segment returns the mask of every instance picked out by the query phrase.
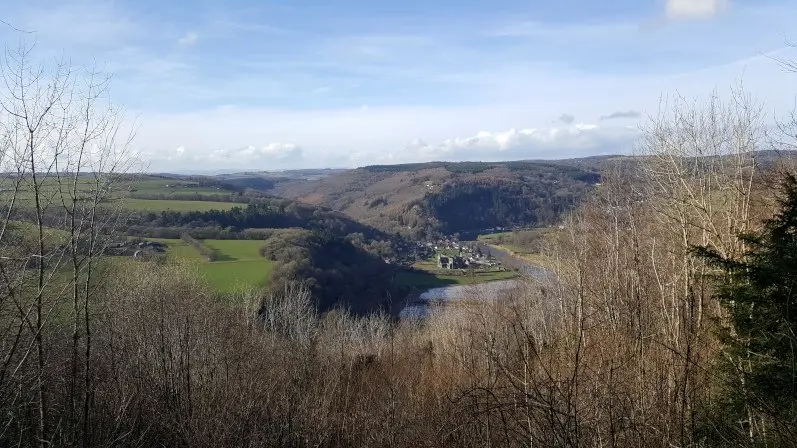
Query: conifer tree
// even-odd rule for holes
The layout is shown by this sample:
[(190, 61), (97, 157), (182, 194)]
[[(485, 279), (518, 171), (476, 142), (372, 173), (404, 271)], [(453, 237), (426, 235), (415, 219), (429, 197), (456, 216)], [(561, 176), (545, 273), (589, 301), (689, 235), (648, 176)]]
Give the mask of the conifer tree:
[(771, 442), (797, 443), (797, 355), (797, 247), (797, 176), (787, 173), (781, 182), (778, 200), (780, 211), (766, 222), (762, 232), (741, 236), (748, 248), (744, 256), (736, 260), (725, 258), (708, 247), (697, 247), (695, 252), (721, 271), (716, 295), (728, 314), (728, 320), (721, 333), (722, 341), (726, 347), (728, 382), (725, 416), (736, 421), (727, 423), (731, 426), (742, 426), (751, 440), (764, 443)]

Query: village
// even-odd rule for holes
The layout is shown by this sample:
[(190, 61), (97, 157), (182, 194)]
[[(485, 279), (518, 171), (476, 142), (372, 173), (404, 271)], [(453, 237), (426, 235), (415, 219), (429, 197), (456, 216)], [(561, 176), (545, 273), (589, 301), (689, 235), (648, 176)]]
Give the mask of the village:
[(476, 242), (462, 242), (452, 237), (437, 239), (439, 240), (432, 242), (419, 243), (424, 249), (424, 258), (435, 262), (438, 269), (451, 270), (505, 271), (506, 269), (490, 252), (488, 248), (483, 248), (483, 246)]

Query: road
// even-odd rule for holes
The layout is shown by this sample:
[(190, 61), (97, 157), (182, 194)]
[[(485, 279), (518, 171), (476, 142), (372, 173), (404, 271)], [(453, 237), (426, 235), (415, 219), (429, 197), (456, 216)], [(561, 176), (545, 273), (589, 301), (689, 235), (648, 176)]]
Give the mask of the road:
[(476, 241), (475, 243), (483, 253), (489, 253), (503, 264), (515, 268), (522, 274), (541, 281), (550, 278), (553, 274), (552, 272), (513, 255), (509, 252), (503, 249), (492, 246)]

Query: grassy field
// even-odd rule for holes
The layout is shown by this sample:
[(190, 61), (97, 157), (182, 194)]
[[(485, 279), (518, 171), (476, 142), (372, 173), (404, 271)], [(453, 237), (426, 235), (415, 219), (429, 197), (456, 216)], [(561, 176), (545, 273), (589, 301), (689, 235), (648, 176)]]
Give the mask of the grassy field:
[(515, 232), (505, 232), (483, 235), (478, 236), (478, 240), (489, 246), (502, 250), (517, 258), (525, 260), (535, 265), (545, 267), (551, 267), (551, 262), (542, 252), (543, 241), (548, 238), (555, 237), (557, 230), (551, 227), (546, 228), (531, 229)]
[(206, 187), (200, 186), (195, 182), (172, 179), (154, 178), (143, 178), (131, 183), (131, 193), (150, 194), (166, 194), (179, 196), (184, 195), (196, 194), (211, 195), (227, 196), (232, 192), (213, 187)]
[(395, 280), (398, 284), (421, 289), (453, 285), (468, 285), (515, 278), (518, 274), (514, 271), (473, 272), (473, 273), (458, 274), (454, 271), (439, 269), (434, 261), (425, 261), (414, 264), (415, 271), (402, 271), (397, 274)]
[(537, 253), (515, 245), (509, 244), (493, 244), (486, 242), (487, 246), (496, 248), (507, 252), (514, 257), (522, 259), (534, 265), (546, 268), (552, 268), (551, 260), (545, 255), (541, 253)]
[(167, 256), (174, 261), (181, 262), (195, 263), (201, 276), (210, 284), (222, 292), (231, 292), (241, 288), (268, 286), (273, 263), (260, 256), (258, 252), (262, 242), (258, 240), (203, 240), (205, 244), (219, 253), (219, 260), (214, 262), (208, 262), (191, 246), (181, 239), (151, 239), (155, 241), (160, 241), (168, 245)]
[(400, 285), (422, 289), (440, 287), (454, 285), (468, 285), (500, 280), (507, 280), (517, 277), (517, 273), (512, 271), (501, 272), (479, 273), (471, 275), (455, 275), (433, 274), (425, 272), (400, 271), (396, 276), (395, 281)]
[[(235, 192), (214, 187), (200, 186), (195, 182), (173, 179), (167, 179), (149, 176), (139, 176), (134, 179), (120, 180), (112, 185), (109, 197), (122, 200), (122, 205), (129, 209), (148, 211), (161, 211), (166, 210), (185, 211), (219, 209), (228, 209), (233, 206), (226, 202), (181, 201), (179, 197), (197, 194), (216, 196), (222, 201)], [(61, 202), (60, 190), (68, 197), (72, 186), (71, 179), (63, 178), (60, 182), (53, 176), (40, 181), (40, 198), (43, 204), (56, 204)], [(20, 190), (17, 194), (17, 204), (21, 206), (32, 206), (34, 193), (29, 181), (21, 183)], [(94, 180), (90, 178), (80, 178), (77, 187), (80, 195), (90, 196), (96, 187)], [(14, 187), (13, 179), (0, 180), (0, 202), (8, 201), (12, 195), (11, 191)], [(178, 198), (174, 200), (154, 200), (136, 199), (129, 197), (136, 194), (149, 195), (167, 195)]]
[(489, 234), (479, 235), (477, 238), (478, 241), (488, 242), (492, 242), (505, 239), (506, 238), (512, 238), (513, 232), (509, 232), (500, 232)]
[(196, 211), (223, 210), (228, 210), (236, 206), (243, 207), (246, 205), (227, 202), (195, 201), (171, 200), (151, 200), (141, 199), (123, 198), (121, 201), (122, 206), (130, 210), (146, 211), (157, 212), (170, 210), (179, 212)]
[(219, 261), (241, 261), (260, 260), (264, 258), (259, 255), (259, 250), (263, 243), (261, 240), (204, 240), (205, 245), (216, 251), (220, 254)]

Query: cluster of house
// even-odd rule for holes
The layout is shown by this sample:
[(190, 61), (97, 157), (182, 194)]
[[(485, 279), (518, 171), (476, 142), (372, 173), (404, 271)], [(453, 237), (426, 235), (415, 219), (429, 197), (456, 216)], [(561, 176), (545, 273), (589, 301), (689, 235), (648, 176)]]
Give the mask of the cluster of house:
[(105, 253), (109, 255), (122, 256), (131, 256), (135, 258), (140, 258), (154, 254), (165, 252), (167, 247), (166, 244), (156, 241), (121, 241), (122, 242), (109, 242), (105, 249)]
[(458, 255), (452, 256), (446, 256), (438, 254), (438, 268), (447, 269), (464, 269), (468, 268), (481, 269), (487, 269), (499, 266), (498, 262), (494, 260), (489, 260), (482, 256), (462, 256)]
[[(478, 244), (472, 244), (462, 243), (455, 240), (443, 239), (430, 246), (437, 254), (437, 264), (440, 269), (464, 269), (468, 268), (479, 269), (490, 269), (501, 265), (500, 263), (492, 257), (490, 253), (484, 254)], [(445, 255), (439, 252), (443, 250), (458, 251), (457, 255)]]

